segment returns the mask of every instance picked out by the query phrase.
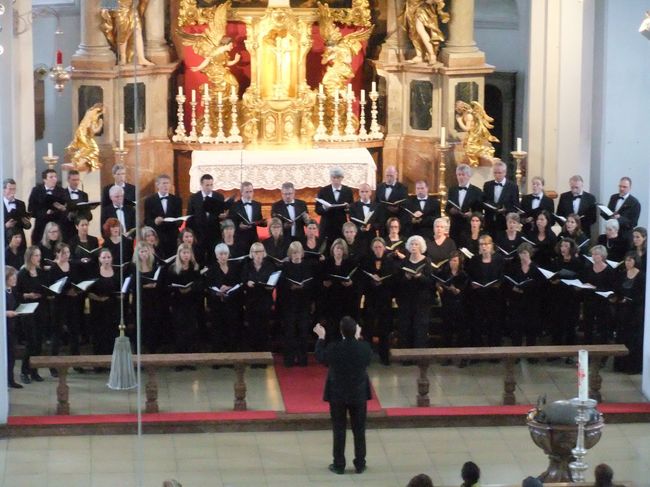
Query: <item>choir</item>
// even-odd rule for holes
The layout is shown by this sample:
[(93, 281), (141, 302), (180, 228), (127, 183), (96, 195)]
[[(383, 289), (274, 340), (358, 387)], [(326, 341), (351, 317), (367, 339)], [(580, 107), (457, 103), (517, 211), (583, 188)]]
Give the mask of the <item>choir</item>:
[[(357, 202), (339, 167), (330, 170), (331, 184), (320, 189), (314, 208), (321, 221), (313, 220), (304, 201), (296, 199), (293, 183), (281, 187), (282, 199), (272, 205), (270, 221), (264, 219), (251, 182), (243, 182), (239, 200), (227, 199), (214, 190), (211, 175), (201, 177), (201, 189), (190, 197), (184, 218), (181, 198), (171, 194), (171, 179), (164, 174), (156, 178), (156, 192), (144, 199), (144, 226), (135, 232), (134, 187), (125, 181), (124, 167), (114, 166), (115, 184), (103, 189), (101, 197), (101, 239), (88, 233), (91, 210), (98, 205), (79, 189), (79, 173), (70, 172), (65, 190), (58, 184), (56, 171), (44, 170), (41, 183), (32, 190), (28, 207), (15, 197), (16, 182), (8, 178), (3, 184), (6, 260), (5, 285), (10, 356), (9, 384), (20, 388), (13, 376), (13, 352), (18, 339), (26, 344), (20, 375), (23, 383), (43, 380), (30, 365), (30, 355), (58, 354), (66, 343), (70, 354), (79, 354), (82, 343), (90, 343), (94, 354), (110, 354), (119, 322), (124, 321), (131, 337), (139, 315), (145, 352), (262, 351), (281, 347), (285, 366), (306, 366), (312, 324), (318, 320), (328, 328), (327, 340), (340, 339), (336, 330), (342, 316), (349, 315), (362, 322), (366, 336), (375, 338), (380, 361), (387, 366), (389, 347), (488, 346), (536, 344), (541, 337), (553, 344), (595, 343), (620, 342), (628, 346), (631, 356), (615, 360), (616, 370), (640, 373), (648, 231), (637, 225), (641, 205), (630, 193), (632, 181), (625, 176), (607, 205), (598, 205), (595, 197), (582, 189), (582, 177), (573, 175), (556, 208), (544, 191), (544, 180), (532, 178), (532, 193), (520, 198), (517, 186), (506, 178), (507, 165), (497, 160), (493, 167), (494, 178), (481, 189), (469, 183), (471, 168), (462, 164), (455, 170), (458, 184), (451, 187), (443, 218), (439, 199), (430, 195), (426, 181), (415, 182), (415, 195), (410, 196), (391, 165), (373, 199), (370, 185), (361, 185)], [(590, 231), (599, 213), (606, 219), (605, 234), (590, 239)], [(35, 312), (24, 314), (15, 312), (23, 303), (38, 303)], [(258, 228), (268, 225), (269, 237), (260, 243)], [(24, 231), (33, 225), (31, 243), (28, 247)]]

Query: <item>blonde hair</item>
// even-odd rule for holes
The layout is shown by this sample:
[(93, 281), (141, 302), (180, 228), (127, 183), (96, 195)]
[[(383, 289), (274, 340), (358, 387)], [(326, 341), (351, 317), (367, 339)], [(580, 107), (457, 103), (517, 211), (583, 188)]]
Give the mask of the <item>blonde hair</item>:
[(191, 245), (184, 243), (179, 245), (177, 249), (176, 256), (173, 267), (173, 272), (178, 275), (183, 270), (182, 265), (180, 259), (180, 253), (185, 250), (188, 250), (190, 253), (190, 269), (198, 270), (198, 265), (195, 258), (193, 250)]
[(155, 253), (153, 248), (150, 244), (145, 241), (139, 241), (137, 244), (132, 258), (132, 262), (136, 264), (138, 269), (142, 266), (140, 264), (139, 251), (144, 248), (149, 249), (149, 256), (147, 259), (147, 264), (152, 270), (155, 262)]
[(24, 257), (24, 267), (30, 271), (32, 267), (31, 260), (35, 252), (41, 252), (39, 247), (35, 245), (32, 245), (26, 249)]
[(335, 239), (330, 248), (330, 256), (334, 257), (333, 256), (333, 253), (334, 247), (339, 246), (342, 248), (343, 252), (343, 258), (347, 258), (349, 254), (349, 250), (347, 242), (342, 238), (338, 238), (336, 239)]
[(254, 242), (251, 246), (249, 250), (249, 256), (252, 260), (253, 258), (253, 253), (258, 251), (262, 251), (264, 253), (263, 257), (267, 256), (266, 250), (263, 244), (259, 242)]
[(11, 266), (5, 266), (5, 286), (9, 278), (17, 274), (18, 271), (13, 267)]
[(304, 250), (302, 244), (298, 241), (293, 241), (289, 246), (287, 251), (287, 255), (290, 259), (293, 254), (299, 253), (302, 256), (304, 256)]
[[(43, 233), (40, 244), (45, 247), (53, 250), (56, 245), (62, 241), (62, 234), (60, 226), (55, 222), (48, 222), (45, 227)], [(50, 241), (48, 238), (48, 232), (54, 228), (58, 229), (59, 236), (54, 246), (50, 247)]]

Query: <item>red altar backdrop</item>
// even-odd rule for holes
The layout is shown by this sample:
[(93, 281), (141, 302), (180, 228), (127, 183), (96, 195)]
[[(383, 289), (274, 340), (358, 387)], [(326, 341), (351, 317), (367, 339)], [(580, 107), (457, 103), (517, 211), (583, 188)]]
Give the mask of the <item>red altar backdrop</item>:
[[(246, 25), (241, 22), (228, 22), (226, 34), (233, 39), (234, 46), (230, 58), (239, 53), (241, 57), (239, 63), (231, 67), (231, 71), (239, 82), (239, 97), (241, 97), (250, 84), (250, 55), (243, 44), (246, 37)], [(319, 30), (318, 24), (314, 23), (312, 27), (312, 39), (313, 43), (311, 51), (307, 54), (307, 82), (313, 89), (317, 89), (327, 67), (321, 64), (322, 55), (324, 51), (324, 43)], [(183, 50), (185, 67), (184, 88), (187, 99), (191, 98), (191, 90), (196, 90), (199, 103), (197, 107), (197, 116), (203, 112), (200, 106), (200, 98), (202, 94), (199, 89), (201, 85), (207, 82), (207, 78), (202, 72), (193, 72), (188, 68), (197, 66), (203, 61), (202, 57), (195, 53), (190, 46), (184, 46)], [(355, 74), (352, 84), (356, 99), (354, 105), (354, 111), (358, 116), (358, 98), (363, 87), (362, 70), (367, 46), (365, 42), (359, 53), (353, 58), (352, 67)], [(185, 27), (185, 31), (189, 33), (202, 33), (206, 25)], [(344, 36), (358, 29), (350, 26), (338, 26)], [(186, 110), (185, 121), (186, 127), (189, 127), (190, 120), (189, 103)]]

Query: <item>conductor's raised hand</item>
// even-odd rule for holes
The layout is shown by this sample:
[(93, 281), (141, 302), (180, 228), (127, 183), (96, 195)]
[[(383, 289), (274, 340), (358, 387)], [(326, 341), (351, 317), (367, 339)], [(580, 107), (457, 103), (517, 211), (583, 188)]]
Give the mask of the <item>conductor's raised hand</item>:
[(313, 330), (314, 332), (318, 337), (319, 339), (324, 340), (326, 335), (326, 331), (324, 327), (319, 323), (318, 323), (314, 326)]
[(358, 323), (356, 326), (355, 335), (355, 339), (357, 339), (357, 340), (361, 337), (361, 333), (362, 329), (360, 325)]

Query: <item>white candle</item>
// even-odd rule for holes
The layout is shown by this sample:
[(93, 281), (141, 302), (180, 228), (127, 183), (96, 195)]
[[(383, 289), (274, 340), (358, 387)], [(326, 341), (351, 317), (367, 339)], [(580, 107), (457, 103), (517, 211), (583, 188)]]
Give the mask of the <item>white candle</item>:
[(351, 83), (348, 83), (347, 87), (348, 95), (352, 95), (352, 87)]
[(447, 143), (446, 136), (446, 129), (445, 127), (441, 127), (440, 138), (440, 146), (442, 147), (446, 147), (446, 141)]
[(322, 95), (324, 94), (324, 87), (322, 83), (320, 84), (319, 85), (319, 94)]
[(234, 86), (231, 86), (231, 94), (230, 96), (232, 97), (236, 97), (236, 91)]
[(579, 392), (578, 396), (580, 401), (585, 401), (589, 399), (589, 379), (588, 375), (589, 371), (588, 355), (588, 351), (584, 350), (580, 350), (578, 359), (578, 370)]
[(183, 94), (183, 88), (184, 87), (180, 86), (178, 88), (178, 95), (182, 96)]
[(209, 96), (208, 84), (206, 84), (208, 83), (204, 84), (204, 96), (207, 97)]
[(222, 104), (222, 93), (220, 90), (217, 94), (217, 100), (218, 104)]
[(53, 145), (52, 143), (48, 143), (47, 145), (47, 149), (48, 157), (51, 158), (53, 157)]
[(373, 81), (371, 87), (371, 93), (377, 92), (376, 91), (376, 83), (377, 82)]
[(363, 104), (365, 103), (366, 99), (366, 93), (364, 89), (362, 89), (360, 93), (360, 103)]
[(518, 152), (522, 152), (522, 138), (518, 137), (517, 139), (516, 146), (516, 151)]
[(196, 101), (196, 90), (193, 89), (191, 92), (191, 99), (194, 104)]
[(123, 123), (120, 123), (119, 126), (119, 148), (120, 150), (124, 150), (124, 127)]

